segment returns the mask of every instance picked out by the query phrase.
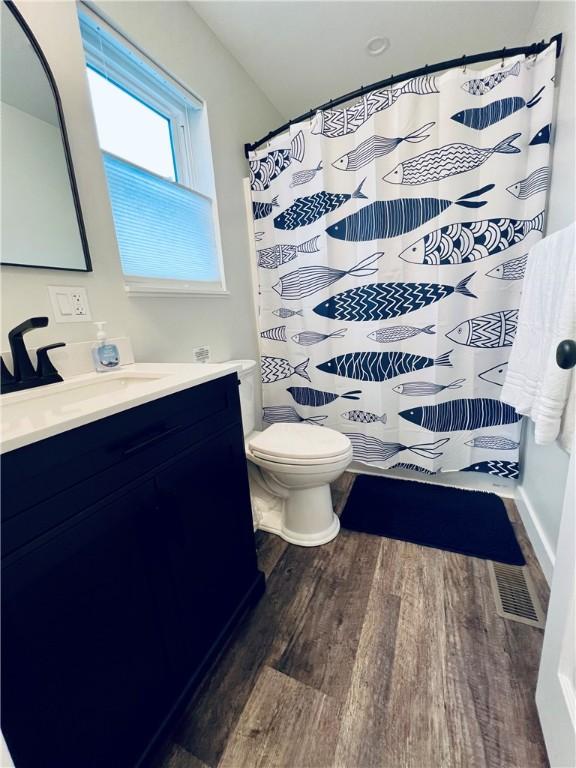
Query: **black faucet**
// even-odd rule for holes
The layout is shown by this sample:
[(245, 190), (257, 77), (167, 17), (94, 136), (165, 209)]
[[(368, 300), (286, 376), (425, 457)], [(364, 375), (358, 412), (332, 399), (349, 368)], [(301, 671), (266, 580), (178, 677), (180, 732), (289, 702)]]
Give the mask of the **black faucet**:
[(48, 317), (34, 317), (26, 320), (10, 331), (8, 335), (13, 365), (13, 374), (9, 371), (3, 360), (0, 359), (0, 386), (2, 394), (62, 381), (62, 378), (52, 364), (48, 357), (48, 350), (59, 347), (64, 346), (64, 343), (51, 344), (37, 349), (37, 368), (35, 369), (30, 359), (23, 337), (25, 333), (36, 328), (46, 327), (48, 323)]

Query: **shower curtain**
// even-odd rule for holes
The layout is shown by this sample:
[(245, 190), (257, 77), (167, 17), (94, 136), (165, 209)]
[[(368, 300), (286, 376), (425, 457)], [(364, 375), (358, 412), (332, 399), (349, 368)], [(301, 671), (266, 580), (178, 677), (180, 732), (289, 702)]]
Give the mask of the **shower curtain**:
[(369, 465), (428, 474), (459, 470), (517, 478), (521, 417), (499, 398), (513, 339), (528, 250), (542, 235), (550, 173), (549, 162), (555, 64), (554, 44), (536, 57), (511, 57), (481, 70), (456, 68), (434, 76), (421, 76), (369, 94), (346, 107), (317, 113), (311, 121), (292, 125), (290, 131), (250, 155), (250, 180), (257, 261), (264, 422), (307, 422), (336, 429), (351, 437), (355, 459)]

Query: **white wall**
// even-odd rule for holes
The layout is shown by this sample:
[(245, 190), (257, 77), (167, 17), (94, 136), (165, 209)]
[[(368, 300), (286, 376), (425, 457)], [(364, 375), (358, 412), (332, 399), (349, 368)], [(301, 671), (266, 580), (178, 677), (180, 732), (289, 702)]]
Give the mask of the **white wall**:
[[(242, 183), (247, 170), (243, 152), (243, 142), (254, 140), (281, 122), (279, 115), (232, 56), (225, 49), (187, 2), (102, 2), (102, 8), (108, 18), (131, 39), (208, 103), (208, 107), (226, 276), (230, 295), (222, 298), (129, 298), (125, 295), (106, 186), (87, 87), (75, 2), (17, 0), (17, 4), (41, 44), (57, 81), (65, 114), (94, 269), (91, 275), (2, 267), (2, 333), (27, 316), (51, 313), (46, 286), (50, 284), (83, 285), (87, 288), (94, 318), (109, 320), (109, 335), (130, 334), (138, 360), (189, 361), (191, 348), (205, 342), (211, 345), (214, 359), (255, 356), (257, 350), (255, 325), (249, 303), (251, 293), (249, 260)], [(93, 338), (91, 324), (63, 324), (35, 332), (34, 344), (51, 340), (75, 341)]]
[[(546, 232), (550, 234), (568, 225), (576, 219), (575, 206), (575, 164), (574, 137), (576, 128), (574, 95), (575, 91), (575, 7), (573, 2), (540, 2), (529, 37), (534, 40), (547, 39), (552, 35), (561, 32), (564, 36), (564, 47), (556, 77), (557, 113), (553, 138), (553, 167)], [(523, 451), (523, 473), (521, 485), (518, 492), (518, 504), (532, 542), (544, 570), (550, 580), (552, 572), (557, 542), (569, 461), (568, 454), (561, 449), (557, 443), (541, 446), (535, 444), (533, 425), (529, 423), (525, 432)]]

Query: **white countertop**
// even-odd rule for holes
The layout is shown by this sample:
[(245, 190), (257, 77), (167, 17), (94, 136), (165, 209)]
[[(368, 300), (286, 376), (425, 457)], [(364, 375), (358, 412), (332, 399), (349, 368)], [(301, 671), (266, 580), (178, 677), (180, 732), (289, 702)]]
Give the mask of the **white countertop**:
[(2, 395), (0, 399), (0, 452), (4, 453), (90, 423), (100, 419), (229, 374), (239, 370), (240, 366), (238, 361), (227, 363), (157, 363), (134, 363), (101, 373), (94, 372), (70, 377), (59, 383)]

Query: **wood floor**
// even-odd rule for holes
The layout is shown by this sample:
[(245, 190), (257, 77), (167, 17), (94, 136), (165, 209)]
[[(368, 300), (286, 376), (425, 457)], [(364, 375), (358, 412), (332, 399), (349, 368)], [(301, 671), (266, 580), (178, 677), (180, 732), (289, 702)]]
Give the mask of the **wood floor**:
[[(288, 545), (276, 536), (257, 534), (260, 566), (267, 576), (267, 593), (244, 623), (191, 706), (161, 764), (163, 768), (519, 768), (540, 768), (548, 765), (533, 700), (543, 631), (500, 618), (496, 613), (485, 561), (378, 537), (343, 530), (331, 544), (309, 549)], [(512, 502), (505, 502), (543, 605), (547, 606), (548, 590)], [(354, 478), (346, 474), (332, 491), (336, 509), (340, 511)]]

